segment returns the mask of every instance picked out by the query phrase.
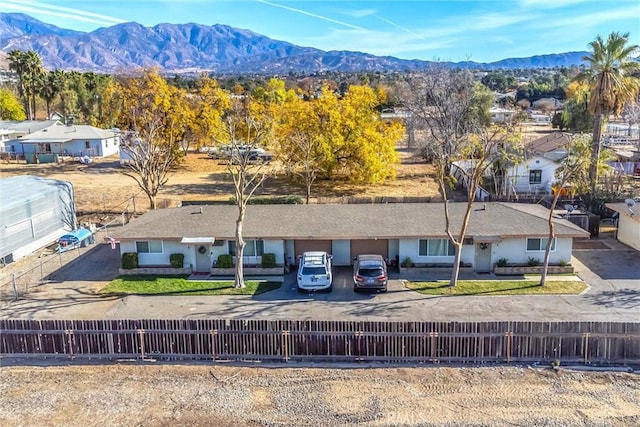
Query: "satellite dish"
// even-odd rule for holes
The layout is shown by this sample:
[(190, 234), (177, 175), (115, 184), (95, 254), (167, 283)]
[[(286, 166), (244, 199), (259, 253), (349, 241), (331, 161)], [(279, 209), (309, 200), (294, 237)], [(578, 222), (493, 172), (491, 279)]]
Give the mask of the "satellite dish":
[(630, 198), (628, 198), (625, 200), (625, 204), (629, 207), (631, 207), (635, 205), (635, 200)]
[(566, 204), (564, 207), (567, 212), (569, 213), (573, 212), (575, 208), (574, 207), (574, 206), (570, 204)]

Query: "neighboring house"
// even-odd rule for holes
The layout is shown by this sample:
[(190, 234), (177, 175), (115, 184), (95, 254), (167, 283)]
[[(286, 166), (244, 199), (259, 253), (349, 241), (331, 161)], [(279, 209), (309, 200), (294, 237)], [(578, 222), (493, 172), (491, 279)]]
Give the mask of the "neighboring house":
[(33, 133), (50, 127), (60, 123), (58, 120), (50, 120), (42, 121), (28, 120), (26, 121), (0, 121), (0, 153), (8, 152), (9, 153), (17, 153), (15, 141)]
[(0, 179), (0, 257), (3, 263), (10, 263), (54, 242), (67, 231), (73, 229), (76, 221), (73, 186), (68, 182), (25, 175), (5, 178)]
[(621, 242), (635, 249), (640, 251), (640, 201), (631, 207), (624, 203), (614, 203), (606, 204), (606, 207), (618, 213), (616, 238)]
[(552, 186), (556, 182), (555, 173), (557, 169), (568, 154), (566, 148), (571, 141), (570, 135), (562, 132), (555, 132), (530, 142), (525, 148), (525, 159), (520, 163), (509, 167), (506, 174), (508, 181), (508, 189), (510, 194), (519, 194), (523, 193), (536, 194), (551, 194)]
[(497, 123), (512, 123), (515, 116), (518, 113), (514, 110), (496, 107), (489, 109), (491, 116), (492, 122)]
[(86, 125), (65, 125), (58, 122), (57, 124), (32, 133), (19, 139), (13, 140), (5, 144), (13, 146), (12, 151), (20, 153), (29, 162), (37, 161), (42, 163), (56, 161), (56, 156), (91, 157), (104, 157), (119, 153), (119, 137), (113, 132)]
[[(439, 203), (369, 204), (252, 205), (248, 207), (243, 225), (243, 236), (247, 243), (243, 261), (246, 265), (259, 264), (264, 253), (274, 253), (278, 264), (295, 264), (298, 256), (307, 251), (324, 251), (333, 255), (333, 263), (337, 266), (349, 266), (356, 255), (368, 253), (379, 254), (388, 259), (401, 262), (408, 257), (415, 265), (453, 265), (454, 251), (446, 236), (443, 206)], [(112, 236), (120, 242), (120, 253), (136, 252), (140, 266), (170, 265), (170, 254), (182, 253), (186, 264), (191, 264), (194, 272), (209, 272), (220, 254), (235, 254), (235, 224), (238, 208), (230, 205), (206, 205), (153, 210), (134, 220)], [(479, 206), (472, 212), (462, 255), (462, 262), (472, 265), (475, 271), (490, 271), (499, 259), (506, 258), (512, 263), (525, 263), (531, 258), (542, 260), (548, 232), (548, 210), (539, 205), (487, 203)], [(590, 234), (563, 218), (555, 218), (556, 240), (549, 262), (571, 261), (573, 238), (588, 238)], [(458, 230), (467, 203), (450, 203), (452, 230)]]

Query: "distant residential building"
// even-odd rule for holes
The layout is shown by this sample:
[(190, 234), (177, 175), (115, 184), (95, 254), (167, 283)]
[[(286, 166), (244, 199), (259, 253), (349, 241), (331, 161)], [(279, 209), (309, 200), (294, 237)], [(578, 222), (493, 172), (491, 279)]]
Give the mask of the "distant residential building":
[(54, 162), (61, 156), (84, 157), (105, 157), (119, 153), (119, 137), (116, 132), (97, 128), (92, 126), (71, 124), (67, 126), (56, 121), (56, 124), (4, 143), (11, 148), (6, 151), (12, 151), (21, 155), (29, 162), (38, 162), (43, 163)]

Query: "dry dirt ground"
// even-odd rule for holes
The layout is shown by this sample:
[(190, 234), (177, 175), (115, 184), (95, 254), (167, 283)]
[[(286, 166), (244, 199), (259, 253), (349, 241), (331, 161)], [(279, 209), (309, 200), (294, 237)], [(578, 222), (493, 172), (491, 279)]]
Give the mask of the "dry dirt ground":
[(151, 365), (73, 366), (36, 367), (13, 366), (0, 368), (0, 424), (6, 426), (320, 426), (640, 426), (640, 378), (637, 374), (617, 372), (589, 372), (535, 367), (445, 368), (385, 368), (333, 369), (183, 365)]
[[(96, 160), (87, 166), (74, 161), (58, 164), (46, 164), (4, 163), (0, 164), (0, 173), (2, 177), (27, 174), (69, 181), (74, 185), (77, 210), (81, 212), (133, 212), (134, 206), (137, 213), (142, 212), (148, 208), (148, 200), (132, 178), (124, 175), (118, 159), (114, 156)], [(159, 195), (160, 206), (170, 206), (185, 200), (228, 200), (233, 193), (233, 187), (224, 164), (209, 158), (204, 153), (190, 153), (177, 171), (171, 175), (168, 182)], [(344, 182), (336, 182), (318, 181), (314, 188), (314, 197), (365, 196), (369, 197), (386, 196), (437, 197), (437, 187), (433, 180), (431, 166), (406, 151), (400, 151), (401, 163), (396, 166), (396, 180), (380, 185), (354, 185)], [(280, 175), (274, 177), (267, 180), (257, 194), (262, 195), (297, 195), (304, 196), (304, 187)]]

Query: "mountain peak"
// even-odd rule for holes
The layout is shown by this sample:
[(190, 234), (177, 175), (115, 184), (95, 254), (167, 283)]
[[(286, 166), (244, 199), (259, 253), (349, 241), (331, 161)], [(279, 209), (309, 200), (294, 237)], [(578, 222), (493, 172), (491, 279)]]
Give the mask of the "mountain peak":
[[(292, 72), (307, 73), (330, 70), (346, 72), (363, 71), (375, 71), (396, 72), (410, 70), (422, 70), (432, 62), (419, 60), (407, 60), (386, 56), (382, 57), (360, 52), (344, 51), (326, 52), (315, 48), (298, 46), (284, 41), (275, 40), (246, 29), (238, 29), (221, 23), (210, 26), (195, 23), (181, 24), (162, 23), (149, 28), (135, 22), (128, 22), (98, 29), (90, 33), (62, 29), (20, 13), (0, 13), (0, 51), (5, 52), (15, 49), (25, 51), (34, 50), (42, 57), (44, 67), (110, 73), (119, 70), (137, 67), (158, 67), (167, 72), (191, 72), (201, 70), (210, 71), (216, 74), (279, 74)], [(505, 68), (534, 68), (579, 65), (585, 52), (569, 52), (560, 54), (538, 55), (528, 58), (512, 58), (487, 64), (473, 63), (452, 63), (449, 65), (488, 69)]]

